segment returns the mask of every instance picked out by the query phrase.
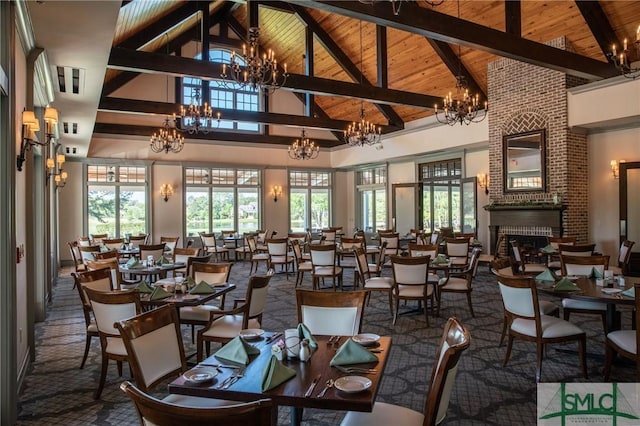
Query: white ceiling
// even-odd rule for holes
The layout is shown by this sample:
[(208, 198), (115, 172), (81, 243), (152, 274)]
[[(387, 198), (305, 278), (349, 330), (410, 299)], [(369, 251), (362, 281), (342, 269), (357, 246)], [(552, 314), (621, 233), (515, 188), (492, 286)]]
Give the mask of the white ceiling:
[[(60, 142), (64, 147), (77, 148), (77, 157), (86, 156), (93, 131), (97, 110), (121, 2), (113, 0), (101, 1), (56, 1), (27, 1), (28, 11), (32, 22), (36, 46), (44, 49), (49, 62), (55, 90), (55, 100), (52, 105), (58, 109), (60, 118), (59, 128), (61, 137)], [(80, 80), (80, 94), (60, 93), (58, 89), (57, 66), (79, 68), (86, 78)], [(78, 133), (74, 135), (62, 133), (62, 122), (78, 123)]]

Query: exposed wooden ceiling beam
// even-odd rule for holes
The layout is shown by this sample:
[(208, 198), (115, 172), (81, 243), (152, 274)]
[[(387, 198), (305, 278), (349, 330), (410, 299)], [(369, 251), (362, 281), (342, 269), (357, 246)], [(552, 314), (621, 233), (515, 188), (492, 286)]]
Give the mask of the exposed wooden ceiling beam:
[(521, 38), (521, 4), (520, 0), (510, 0), (504, 2), (505, 8), (505, 31), (510, 34)]
[[(287, 114), (246, 111), (230, 109), (216, 109), (215, 112), (221, 112), (223, 120), (254, 122), (265, 124), (269, 124), (342, 131), (352, 122), (344, 120), (338, 120)], [(172, 103), (120, 98), (110, 97), (106, 97), (101, 99), (97, 109), (101, 111), (130, 113), (153, 114), (168, 116), (171, 115), (179, 110), (180, 105)], [(389, 126), (380, 126), (383, 133), (388, 133), (400, 130), (400, 128)]]
[[(187, 140), (203, 141), (240, 142), (249, 143), (268, 144), (287, 145), (291, 144), (293, 138), (290, 136), (280, 136), (217, 131), (211, 131), (206, 134), (200, 134), (187, 135)], [(94, 134), (112, 134), (138, 136), (148, 137), (159, 129), (157, 126), (143, 126), (96, 122), (94, 129)], [(321, 148), (331, 148), (341, 145), (343, 142), (337, 140), (313, 139)]]
[(617, 75), (617, 71), (610, 64), (529, 40), (442, 13), (407, 2), (401, 16), (396, 16), (384, 1), (368, 4), (352, 1), (324, 1), (291, 0), (291, 3), (339, 14), (435, 39), (449, 43), (456, 44), (539, 66), (552, 69), (590, 80), (596, 80)]
[[(372, 86), (367, 86), (334, 80), (295, 74), (290, 74), (285, 83), (283, 89), (313, 93), (317, 95), (337, 96), (361, 99), (376, 103), (407, 105), (419, 108), (432, 109), (435, 103), (440, 101), (440, 97)], [(138, 51), (129, 49), (113, 48), (107, 65), (111, 68), (133, 71), (153, 73), (166, 73), (180, 77), (189, 76), (204, 79), (218, 79), (220, 74), (220, 65), (184, 57), (168, 56), (162, 54)]]
[(605, 57), (611, 52), (613, 43), (614, 45), (615, 43), (619, 50), (621, 50), (621, 44), (615, 33), (615, 32), (607, 18), (607, 17), (598, 1), (574, 1), (590, 29), (592, 34), (598, 43)]

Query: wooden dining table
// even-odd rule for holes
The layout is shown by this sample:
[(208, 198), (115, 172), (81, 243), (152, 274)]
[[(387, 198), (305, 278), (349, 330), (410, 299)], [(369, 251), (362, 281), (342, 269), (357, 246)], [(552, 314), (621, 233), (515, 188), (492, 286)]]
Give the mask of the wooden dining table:
[[(573, 281), (577, 286), (579, 290), (569, 291), (558, 291), (554, 289), (554, 283), (545, 281), (536, 281), (537, 285), (538, 291), (547, 294), (558, 297), (569, 298), (593, 302), (606, 303), (606, 315), (607, 331), (620, 330), (620, 317), (616, 309), (618, 305), (624, 305), (633, 306), (635, 302), (634, 298), (628, 297), (623, 295), (619, 292), (612, 294), (608, 294), (602, 290), (608, 287), (598, 286), (595, 278), (589, 278), (585, 276), (577, 276)], [(625, 288), (626, 289), (634, 287), (628, 279)], [(613, 288), (625, 289), (618, 287), (614, 282)]]
[(138, 268), (128, 268), (126, 264), (119, 264), (119, 272), (124, 274), (128, 274), (136, 276), (147, 276), (152, 282), (160, 278), (166, 278), (168, 271), (171, 271), (185, 267), (185, 263), (181, 262), (176, 262), (176, 263), (160, 266), (156, 266), (156, 265), (149, 267), (146, 266)]
[(197, 306), (208, 302), (232, 291), (236, 288), (236, 284), (228, 284), (212, 287), (214, 291), (212, 293), (198, 294), (193, 294), (176, 292), (172, 294), (172, 296), (164, 299), (150, 300), (150, 293), (142, 294), (140, 296), (140, 301), (143, 306), (152, 308), (169, 304), (174, 304), (178, 308), (188, 306)]
[[(195, 384), (187, 381), (181, 376), (168, 385), (170, 393), (240, 401), (252, 401), (263, 398), (270, 398), (276, 405), (291, 406), (291, 425), (300, 425), (304, 408), (313, 408), (333, 410), (372, 411), (391, 347), (391, 338), (383, 335), (375, 348), (378, 363), (358, 364), (356, 367), (375, 368), (376, 372), (371, 374), (353, 374), (367, 377), (372, 383), (370, 388), (358, 393), (345, 393), (333, 387), (329, 389), (323, 397), (318, 396), (329, 379), (336, 379), (348, 375), (329, 365), (339, 346), (327, 343), (330, 336), (314, 336), (319, 344), (308, 362), (302, 362), (297, 359), (284, 360), (283, 364), (296, 372), (295, 376), (282, 384), (266, 392), (261, 391), (262, 374), (272, 355), (271, 350), (272, 343), (267, 343), (266, 339), (274, 333), (265, 333), (258, 341), (249, 341), (260, 350), (260, 354), (251, 360), (241, 378), (227, 389), (218, 389), (219, 385), (236, 370), (221, 367), (217, 376), (211, 383)], [(214, 366), (227, 363), (216, 358), (213, 354), (198, 365)], [(309, 396), (305, 396), (315, 378), (317, 383)], [(351, 337), (343, 336), (338, 343), (341, 344)]]

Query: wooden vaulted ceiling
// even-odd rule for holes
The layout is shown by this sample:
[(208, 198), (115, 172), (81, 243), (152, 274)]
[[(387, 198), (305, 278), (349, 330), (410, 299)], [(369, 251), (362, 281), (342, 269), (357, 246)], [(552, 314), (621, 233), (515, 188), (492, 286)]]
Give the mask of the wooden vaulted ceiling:
[[(219, 66), (180, 56), (181, 47), (200, 38), (199, 21), (203, 20), (211, 44), (229, 48), (240, 48), (250, 22), (258, 20), (261, 47), (275, 50), (279, 64), (287, 63), (290, 75), (285, 88), (306, 102), (305, 94), (311, 93), (311, 116), (267, 112), (257, 113), (222, 110), (223, 118), (331, 130), (334, 136), (317, 142), (326, 148), (341, 145), (340, 132), (350, 121), (358, 119), (360, 104), (364, 104), (367, 119), (381, 126), (386, 133), (402, 129), (405, 123), (433, 115), (433, 105), (455, 88), (455, 75), (461, 72), (467, 77), (471, 92), (487, 96), (487, 64), (503, 56), (562, 71), (591, 81), (615, 76), (617, 72), (605, 56), (612, 44), (633, 36), (640, 21), (640, 1), (517, 1), (447, 0), (435, 8), (420, 2), (394, 0), (400, 12), (394, 15), (391, 1), (373, 0), (352, 1), (228, 2), (219, 0), (208, 2), (135, 0), (122, 3), (94, 132), (148, 136), (158, 125), (122, 124), (122, 114), (170, 114), (178, 110), (177, 104), (148, 99), (128, 99), (121, 88), (143, 73), (166, 73), (172, 76), (191, 75), (207, 79), (219, 76)], [(268, 130), (263, 136), (218, 131), (194, 138), (240, 142), (289, 144), (292, 137), (274, 135)], [(562, 51), (543, 44), (560, 36), (566, 36), (574, 52)]]

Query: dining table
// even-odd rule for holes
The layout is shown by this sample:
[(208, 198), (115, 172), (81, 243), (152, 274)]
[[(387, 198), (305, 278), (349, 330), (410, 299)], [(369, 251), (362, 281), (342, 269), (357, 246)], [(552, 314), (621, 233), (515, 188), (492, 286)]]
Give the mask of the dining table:
[[(291, 407), (290, 418), (291, 425), (300, 425), (304, 408), (311, 408), (371, 412), (375, 401), (391, 347), (391, 337), (381, 336), (374, 346), (367, 347), (378, 358), (378, 362), (354, 365), (354, 367), (373, 368), (374, 372), (367, 374), (357, 373), (351, 374), (345, 373), (329, 365), (339, 346), (352, 337), (346, 336), (314, 336), (318, 344), (308, 361), (303, 362), (298, 359), (284, 359), (282, 363), (296, 372), (295, 376), (276, 387), (267, 391), (261, 391), (262, 375), (272, 356), (272, 343), (268, 339), (275, 334), (267, 331), (258, 340), (250, 341), (252, 345), (260, 350), (259, 354), (251, 358), (242, 376), (228, 388), (221, 388), (220, 384), (237, 370), (227, 367), (228, 362), (222, 362), (213, 355), (205, 359), (199, 366), (217, 367), (218, 375), (210, 382), (199, 384), (188, 381), (182, 375), (169, 384), (169, 393), (239, 401), (252, 401), (268, 397), (275, 405)], [(366, 377), (372, 382), (368, 388), (356, 393), (347, 393), (332, 387), (328, 388), (325, 394), (321, 394), (327, 383), (333, 383), (340, 378), (353, 375)], [(338, 345), (328, 342), (331, 337), (339, 337)]]
[(168, 264), (160, 265), (146, 266), (142, 260), (141, 265), (137, 267), (129, 268), (126, 263), (119, 265), (119, 272), (123, 274), (129, 274), (135, 276), (147, 276), (152, 283), (158, 279), (166, 278), (168, 272), (183, 268), (187, 265), (183, 262), (177, 262)]
[(570, 276), (569, 279), (576, 284), (577, 288), (574, 290), (556, 290), (554, 286), (554, 282), (536, 280), (538, 292), (558, 297), (575, 299), (602, 303), (606, 304), (606, 314), (607, 332), (621, 329), (620, 315), (617, 311), (617, 306), (624, 305), (633, 306), (635, 302), (634, 298), (623, 295), (622, 291), (626, 289), (633, 288), (633, 284), (627, 279), (624, 288), (616, 286), (617, 280), (613, 280), (614, 283), (612, 287), (602, 286), (597, 285), (596, 279), (585, 276)]
[(236, 284), (225, 283), (227, 284), (221, 285), (211, 286), (213, 291), (211, 293), (195, 294), (176, 292), (171, 293), (171, 296), (163, 299), (150, 300), (151, 293), (140, 294), (140, 298), (141, 304), (145, 307), (153, 308), (169, 304), (173, 304), (177, 308), (188, 306), (197, 306), (208, 302), (224, 295), (236, 289)]

